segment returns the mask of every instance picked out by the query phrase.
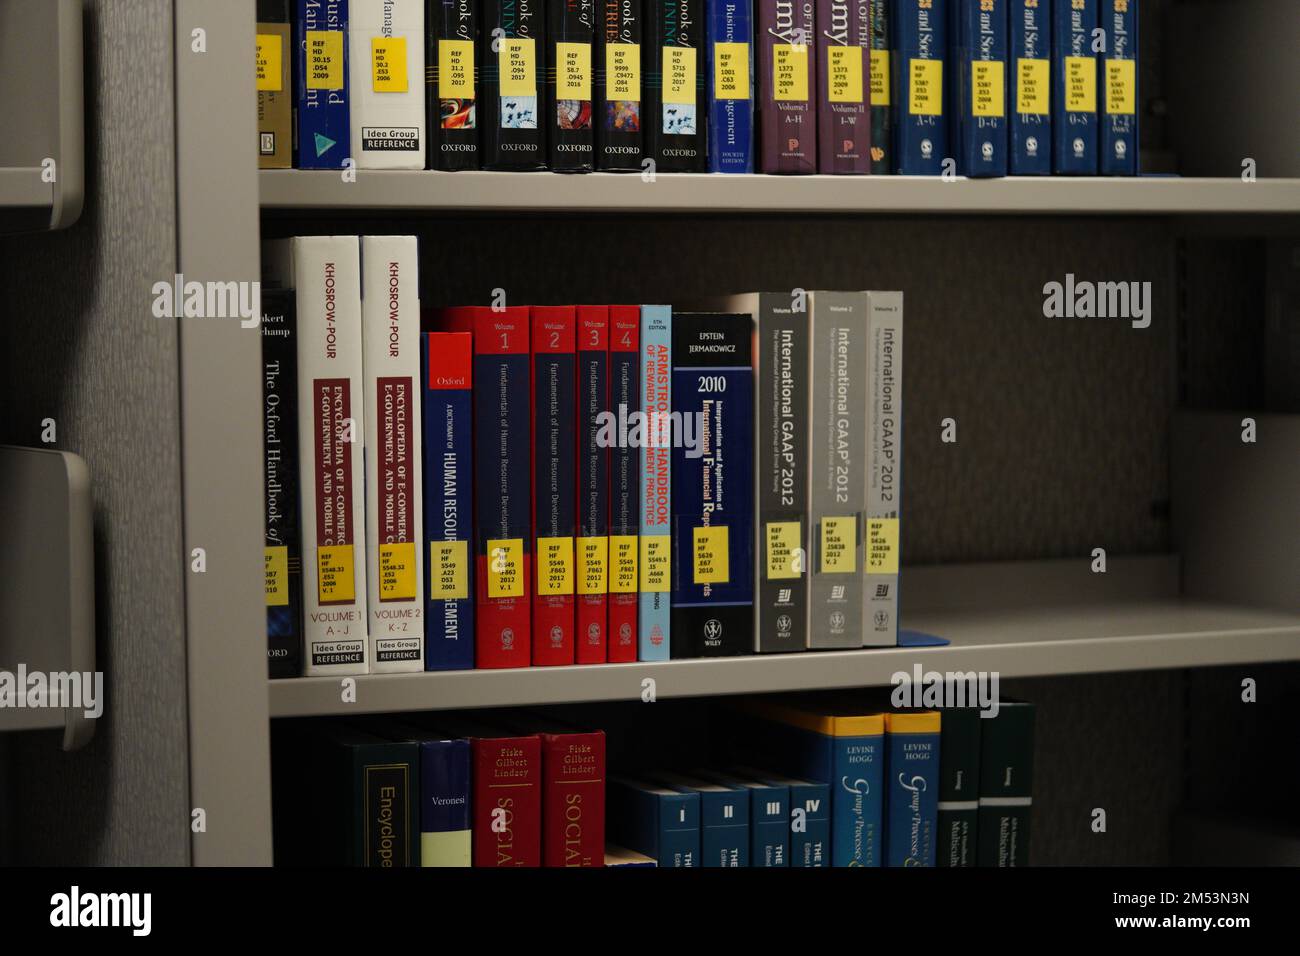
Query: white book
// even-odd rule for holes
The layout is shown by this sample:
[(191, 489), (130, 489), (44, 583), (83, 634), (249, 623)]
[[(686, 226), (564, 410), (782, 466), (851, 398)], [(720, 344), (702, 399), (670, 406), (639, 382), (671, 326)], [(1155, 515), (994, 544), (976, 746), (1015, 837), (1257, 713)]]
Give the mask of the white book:
[(411, 236), (366, 236), (361, 239), (362, 317), (365, 427), (366, 547), (371, 672), (379, 673), (424, 671), (424, 612), (423, 563), (421, 559), (422, 523), (420, 328), (417, 240)]
[(358, 169), (423, 169), (425, 165), (426, 135), (425, 112), (425, 0), (352, 0), (348, 30), (351, 98), (351, 154)]
[(296, 289), (298, 332), (298, 379), (305, 675), (310, 676), (364, 674), (369, 672), (364, 547), (362, 348), (359, 248), (356, 236), (300, 237), (268, 244), (268, 279)]
[(901, 450), (903, 345), (903, 292), (868, 292), (868, 380), (866, 523), (864, 540), (867, 608), (863, 631), (863, 646), (890, 646), (898, 644), (900, 533)]

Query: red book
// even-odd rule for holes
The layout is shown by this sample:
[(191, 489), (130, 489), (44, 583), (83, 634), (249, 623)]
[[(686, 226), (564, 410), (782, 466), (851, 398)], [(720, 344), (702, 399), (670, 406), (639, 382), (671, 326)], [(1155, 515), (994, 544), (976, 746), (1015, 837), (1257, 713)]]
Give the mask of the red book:
[(549, 867), (603, 867), (605, 842), (605, 778), (606, 744), (604, 731), (544, 733), (540, 735), (542, 758), (543, 792), (543, 865)]
[(608, 411), (608, 306), (577, 306), (578, 420), (580, 424), (578, 459), (576, 605), (576, 660), (578, 664), (605, 663), (607, 659), (608, 516), (609, 512), (609, 466), (608, 429), (601, 435)]
[(577, 463), (575, 317), (574, 306), (533, 306), (531, 314), (532, 363), (532, 467), (533, 481), (532, 518), (534, 541), (532, 660), (533, 665), (565, 665), (574, 663), (575, 567), (576, 473)]
[(481, 736), (471, 735), (472, 782), (472, 862), (474, 867), (537, 867), (541, 865), (542, 756), (540, 738), (536, 735), (512, 736), (493, 736), (480, 730)]
[(496, 310), (486, 307), (461, 307), (445, 309), (435, 315), (434, 324), (439, 331), (472, 331), (474, 338), (473, 383), (475, 591), (475, 666), (479, 668), (526, 667), (532, 662), (530, 645), (532, 561), (529, 308), (525, 306)]
[(608, 640), (607, 657), (609, 662), (636, 662), (638, 654), (638, 585), (640, 448), (628, 447), (623, 425), (640, 406), (639, 368), (640, 364), (639, 345), (640, 306), (609, 306), (609, 377), (610, 411), (617, 417), (619, 441), (610, 451), (610, 479)]

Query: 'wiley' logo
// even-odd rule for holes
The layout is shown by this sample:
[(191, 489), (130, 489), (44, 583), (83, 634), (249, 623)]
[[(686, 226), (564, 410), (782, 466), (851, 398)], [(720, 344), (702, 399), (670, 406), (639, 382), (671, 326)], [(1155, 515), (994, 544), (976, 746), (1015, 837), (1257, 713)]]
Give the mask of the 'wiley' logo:
[(1043, 315), (1050, 318), (1116, 318), (1129, 319), (1133, 328), (1145, 329), (1151, 324), (1151, 282), (1107, 282), (1077, 281), (1071, 272), (1065, 278), (1065, 282), (1050, 281), (1043, 286), (1044, 303)]

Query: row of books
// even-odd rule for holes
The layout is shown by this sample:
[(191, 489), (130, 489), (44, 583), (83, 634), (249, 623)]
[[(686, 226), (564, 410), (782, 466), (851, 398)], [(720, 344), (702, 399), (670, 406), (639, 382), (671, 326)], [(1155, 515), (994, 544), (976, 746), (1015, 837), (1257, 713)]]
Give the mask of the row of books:
[(705, 304), (725, 311), (685, 312), (666, 306), (506, 306), (430, 309), (421, 322), (415, 237), (301, 237), (267, 243), (263, 300), (266, 594), (271, 674), (285, 676), (600, 663), (897, 644), (903, 305), (900, 292), (751, 293)]
[(260, 161), (263, 168), (501, 170), (682, 172), (960, 175), (964, 176), (1137, 174), (1137, 0), (860, 0), (813, 0), (800, 4), (772, 0), (326, 0), (259, 0), (257, 71)]
[(680, 867), (1027, 866), (1032, 798), (1034, 705), (1002, 701), (994, 717), (982, 718), (978, 709), (864, 712), (859, 705), (810, 700), (791, 703), (757, 699), (726, 714), (727, 752), (757, 758), (758, 763), (687, 772), (648, 770), (606, 774), (607, 734), (523, 712), (475, 722), (458, 719), (372, 719), (353, 726), (299, 729), (277, 733), (275, 759), (276, 862), (391, 867), (590, 867), (624, 865)]

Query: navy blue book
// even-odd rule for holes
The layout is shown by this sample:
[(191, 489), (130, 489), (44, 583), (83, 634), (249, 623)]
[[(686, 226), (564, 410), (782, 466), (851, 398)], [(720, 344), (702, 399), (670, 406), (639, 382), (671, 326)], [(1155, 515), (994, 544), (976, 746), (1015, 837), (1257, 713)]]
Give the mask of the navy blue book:
[(797, 868), (830, 867), (830, 830), (831, 826), (830, 793), (828, 784), (775, 774), (765, 771), (753, 771), (759, 779), (773, 786), (788, 788), (789, 802), (788, 836), (789, 840), (788, 866)]
[(1138, 0), (1101, 0), (1101, 24), (1106, 40), (1101, 96), (1101, 137), (1099, 151), (1100, 174), (1132, 177), (1138, 174), (1137, 60), (1138, 56)]
[(1052, 32), (1053, 67), (1053, 166), (1057, 175), (1095, 175), (1098, 170), (1098, 59), (1093, 50), (1093, 33), (1098, 27), (1098, 0), (1054, 0)]
[(623, 846), (649, 856), (660, 867), (686, 868), (700, 866), (700, 801), (698, 793), (681, 791), (626, 777), (610, 777), (607, 789), (607, 831), (610, 839)]
[(672, 467), (673, 577), (670, 656), (678, 658), (751, 654), (754, 644), (754, 570), (753, 545), (754, 495), (752, 315), (728, 313), (676, 314), (672, 318), (672, 418), (680, 424), (680, 440), (674, 439)]
[(937, 819), (939, 790), (941, 717), (936, 711), (885, 712), (886, 766), (886, 792), (885, 861), (887, 866), (934, 866), (936, 861)]
[(767, 782), (759, 779), (760, 772), (740, 767), (722, 772), (698, 771), (698, 776), (705, 780), (749, 793), (750, 847), (749, 865), (755, 867), (787, 867), (789, 863), (790, 821), (790, 788), (788, 784)]
[(418, 745), (420, 863), (422, 867), (471, 867), (471, 749), (469, 740), (450, 738), (441, 732), (399, 722), (388, 723), (381, 721), (368, 726), (381, 728), (376, 732), (390, 739), (408, 741)]
[(1037, 0), (1009, 0), (1010, 115), (1009, 136), (1009, 167), (1011, 175), (1048, 175), (1052, 173), (1051, 59), (1050, 5)]
[(655, 779), (678, 791), (698, 794), (700, 803), (701, 866), (705, 868), (733, 868), (749, 866), (750, 833), (749, 819), (750, 798), (747, 790), (714, 783), (699, 777), (665, 773), (655, 774)]
[(1008, 171), (1007, 68), (1007, 0), (949, 0), (950, 6), (954, 102), (951, 109), (951, 146), (957, 160), (957, 174), (971, 177), (1002, 177)]
[(894, 94), (896, 99), (895, 146), (897, 173), (908, 175), (938, 175), (943, 172), (943, 161), (950, 156), (945, 115), (945, 88), (948, 52), (948, 23), (947, 0), (896, 0), (894, 21)]
[(707, 63), (704, 68), (707, 83), (708, 167), (710, 172), (733, 173), (754, 173), (753, 13), (751, 0), (706, 0), (707, 28)]
[(342, 169), (350, 149), (350, 114), (348, 44), (348, 0), (298, 0), (295, 19), (295, 93), (294, 128), (296, 167), (302, 169)]

